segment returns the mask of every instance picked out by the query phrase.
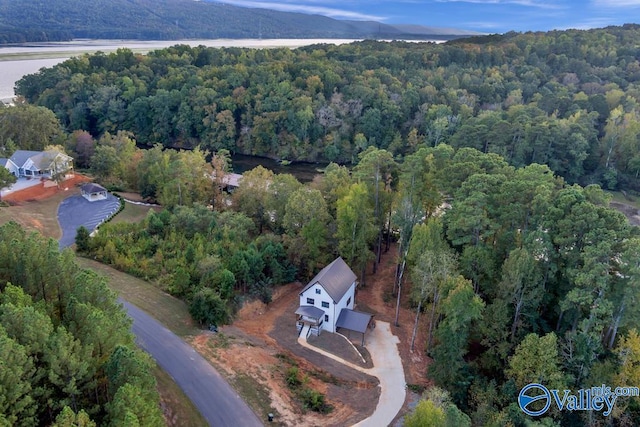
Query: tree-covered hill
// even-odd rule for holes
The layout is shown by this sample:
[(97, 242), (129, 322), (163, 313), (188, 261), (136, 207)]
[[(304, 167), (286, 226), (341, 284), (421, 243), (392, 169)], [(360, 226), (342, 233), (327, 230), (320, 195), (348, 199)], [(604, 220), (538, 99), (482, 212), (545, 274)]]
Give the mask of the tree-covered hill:
[(406, 156), (422, 145), (435, 146), (445, 142), (456, 148), (467, 147), (501, 155), (515, 167), (542, 162), (569, 182), (600, 183), (609, 188), (640, 188), (640, 60), (640, 25), (630, 25), (585, 31), (576, 30), (503, 35), (457, 40), (446, 44), (366, 41), (345, 45), (316, 45), (298, 49), (223, 49), (177, 46), (137, 56), (125, 49), (108, 55), (100, 53), (73, 59), (18, 81), (17, 90), (27, 101), (51, 109), (68, 131), (85, 130), (95, 136), (129, 130), (140, 144), (191, 148), (197, 145), (210, 150), (225, 148), (234, 152), (290, 160), (352, 162), (369, 146), (387, 149), (395, 156)]
[(234, 38), (397, 38), (405, 37), (428, 38), (436, 34), (440, 39), (468, 33), (462, 31), (433, 29), (432, 33), (425, 27), (402, 29), (376, 22), (343, 21), (322, 16), (283, 12), (264, 9), (245, 8), (219, 3), (185, 0), (91, 0), (91, 8), (82, 0), (0, 0), (0, 44), (30, 41), (56, 41), (74, 38), (139, 39)]
[(102, 277), (90, 271), (79, 268), (71, 251), (59, 252), (57, 242), (35, 233), (29, 233), (13, 222), (0, 226), (0, 426), (71, 426), (122, 425), (161, 426), (163, 422), (155, 380), (151, 372), (154, 362), (136, 347), (130, 330), (131, 322)]

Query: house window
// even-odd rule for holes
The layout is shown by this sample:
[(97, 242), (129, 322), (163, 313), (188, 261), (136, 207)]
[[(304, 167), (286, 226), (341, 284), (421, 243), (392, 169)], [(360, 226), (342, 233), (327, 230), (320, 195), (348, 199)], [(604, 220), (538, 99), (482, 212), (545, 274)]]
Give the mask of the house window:
[(347, 301), (346, 305), (349, 306), (351, 302), (351, 297), (349, 297)]
[(330, 306), (328, 302), (322, 301), (322, 307), (325, 308), (329, 308)]
[(316, 294), (321, 294), (321, 290), (320, 288), (316, 288), (315, 291)]
[(324, 320), (328, 322), (329, 321), (329, 317), (330, 316), (326, 315), (324, 316)]
[(313, 305), (315, 304), (315, 300), (312, 298), (307, 298), (307, 301), (306, 299), (307, 304)]

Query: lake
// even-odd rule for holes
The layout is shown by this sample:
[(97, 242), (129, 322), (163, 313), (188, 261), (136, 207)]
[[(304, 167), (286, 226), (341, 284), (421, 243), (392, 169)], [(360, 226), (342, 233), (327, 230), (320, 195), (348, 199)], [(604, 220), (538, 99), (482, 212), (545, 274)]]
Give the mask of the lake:
[(282, 174), (287, 173), (292, 175), (302, 183), (310, 182), (328, 165), (321, 163), (295, 162), (285, 165), (275, 160), (267, 158), (237, 154), (231, 155), (233, 173), (241, 174), (258, 166), (261, 166), (272, 171), (277, 174)]
[(75, 40), (68, 42), (31, 43), (0, 47), (0, 100), (9, 101), (15, 96), (14, 91), (15, 82), (25, 75), (35, 73), (43, 67), (51, 67), (71, 57), (99, 51), (109, 52), (125, 47), (135, 52), (142, 53), (164, 48), (178, 44), (185, 44), (193, 47), (201, 45), (209, 47), (232, 47), (265, 48), (285, 47), (294, 48), (320, 43), (333, 44), (351, 43), (356, 40), (342, 39), (243, 39), (239, 40), (229, 39), (217, 39), (213, 40), (185, 40), (163, 41), (109, 40)]
[(22, 60), (0, 61), (0, 101), (9, 101), (15, 96), (14, 91), (15, 83), (25, 75), (34, 73), (44, 67), (51, 67), (65, 60), (67, 58), (51, 58), (49, 59), (32, 59)]

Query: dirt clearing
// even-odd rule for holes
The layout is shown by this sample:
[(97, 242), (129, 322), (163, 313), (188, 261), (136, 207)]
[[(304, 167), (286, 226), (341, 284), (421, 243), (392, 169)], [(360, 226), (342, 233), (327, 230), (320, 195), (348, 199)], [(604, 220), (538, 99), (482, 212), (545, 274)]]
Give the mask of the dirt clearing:
[[(294, 312), (299, 302), (299, 293), (303, 288), (302, 283), (293, 283), (277, 289), (269, 306), (255, 301), (246, 304), (237, 315), (233, 325), (221, 327), (218, 333), (205, 332), (188, 340), (201, 353), (211, 360), (238, 390), (260, 416), (265, 418), (269, 411), (277, 416), (273, 425), (294, 426), (345, 426), (354, 424), (372, 414), (378, 402), (379, 391), (377, 378), (358, 372), (299, 345), (297, 341)], [(373, 275), (369, 266), (366, 286), (358, 289), (356, 297), (356, 309), (375, 314), (375, 319), (385, 321), (394, 326), (396, 299), (392, 298), (396, 248), (392, 246), (383, 256), (377, 273)], [(403, 362), (407, 384), (429, 385), (425, 376), (428, 360), (423, 350), (427, 324), (421, 320), (415, 351), (411, 353), (409, 346), (415, 312), (409, 310), (408, 293), (404, 294), (401, 307), (398, 327), (392, 326), (392, 332), (400, 338), (399, 349)], [(305, 409), (285, 381), (290, 367), (297, 367), (309, 387), (325, 394), (327, 402), (334, 408), (329, 414), (323, 415)], [(321, 346), (349, 346), (342, 337), (324, 332)], [(252, 389), (251, 382), (258, 385), (254, 391), (242, 390), (243, 384)], [(407, 411), (406, 403), (399, 417)], [(353, 342), (359, 344), (359, 336)]]

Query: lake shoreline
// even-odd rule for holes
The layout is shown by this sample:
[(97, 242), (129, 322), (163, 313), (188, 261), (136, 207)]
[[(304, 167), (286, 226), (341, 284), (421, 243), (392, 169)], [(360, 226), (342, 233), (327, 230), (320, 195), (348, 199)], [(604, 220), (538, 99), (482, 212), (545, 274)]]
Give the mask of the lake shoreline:
[[(77, 39), (67, 42), (30, 42), (7, 45), (0, 45), (0, 67), (2, 71), (0, 75), (0, 102), (9, 103), (15, 99), (14, 87), (16, 82), (25, 75), (35, 73), (43, 67), (51, 67), (69, 58), (81, 55), (94, 53), (99, 51), (109, 53), (121, 48), (127, 48), (136, 53), (144, 54), (154, 50), (162, 49), (180, 44), (184, 44), (192, 47), (201, 46), (219, 48), (235, 47), (256, 49), (287, 48), (293, 49), (316, 44), (330, 44), (339, 45), (360, 41), (364, 39), (316, 39), (190, 39), (168, 40), (88, 39)], [(446, 40), (401, 40), (406, 42), (417, 43), (442, 43)]]

